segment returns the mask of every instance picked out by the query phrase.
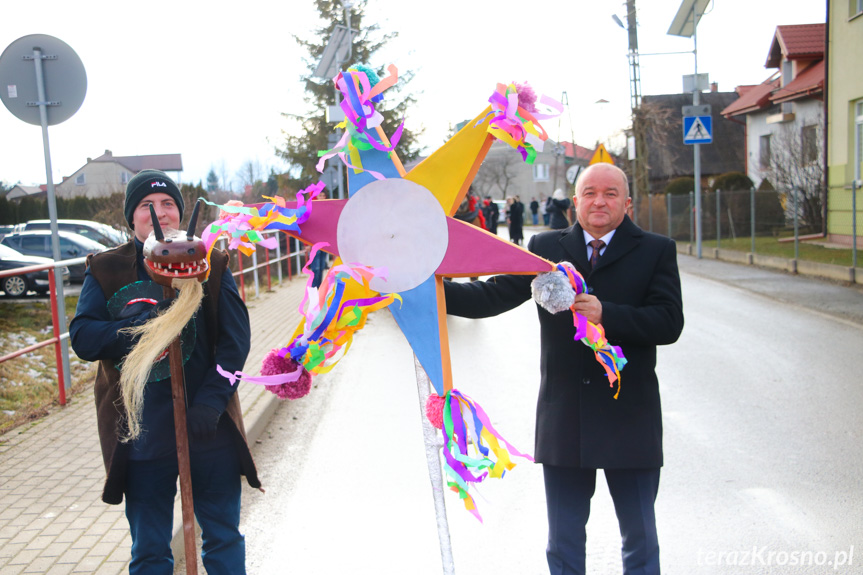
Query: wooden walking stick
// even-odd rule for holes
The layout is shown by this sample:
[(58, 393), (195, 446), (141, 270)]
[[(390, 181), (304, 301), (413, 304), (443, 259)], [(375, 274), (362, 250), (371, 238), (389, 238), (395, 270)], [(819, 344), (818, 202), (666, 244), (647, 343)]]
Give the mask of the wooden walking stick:
[[(186, 402), (181, 343), (179, 336), (174, 339), (169, 348), (169, 363), (170, 367), (176, 443), (181, 500), (186, 571), (187, 575), (197, 575), (197, 560), (196, 539), (194, 523), (194, 510), (188, 436), (186, 418)], [(175, 298), (175, 292), (173, 287), (163, 286), (163, 292), (166, 298)]]
[(199, 201), (195, 206), (186, 234), (177, 230), (162, 231), (152, 204), (150, 208), (154, 234), (146, 242), (144, 248), (145, 265), (151, 278), (162, 287), (165, 299), (174, 299), (176, 295), (175, 287), (180, 287), (181, 295), (159, 319), (168, 319), (174, 309), (181, 314), (170, 322), (176, 334), (168, 348), (181, 500), (185, 557), (187, 575), (197, 575), (197, 556), (192, 485), (186, 413), (187, 409), (180, 333), (202, 301), (202, 290), (199, 283), (206, 279), (209, 270), (204, 243), (194, 235), (200, 206)]

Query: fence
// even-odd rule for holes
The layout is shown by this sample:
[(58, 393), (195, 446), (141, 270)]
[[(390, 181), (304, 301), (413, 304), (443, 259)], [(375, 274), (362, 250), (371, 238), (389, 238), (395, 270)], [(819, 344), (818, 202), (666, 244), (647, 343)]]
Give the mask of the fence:
[[(799, 241), (816, 234), (820, 237), (822, 229), (821, 197), (809, 197), (795, 189), (780, 191), (757, 191), (753, 189), (740, 191), (707, 191), (702, 193), (702, 241), (721, 249), (723, 241), (734, 241), (749, 237), (750, 253), (756, 253), (756, 237), (773, 237), (780, 241), (795, 241), (795, 260), (799, 255)], [(651, 194), (637, 205), (637, 217), (641, 226), (651, 231), (664, 234), (680, 242), (695, 243), (696, 227), (694, 193), (683, 195)], [(841, 194), (831, 193), (831, 227), (835, 233), (851, 236), (852, 266), (857, 267), (856, 245), (857, 241), (857, 191), (856, 184)], [(844, 209), (840, 201), (849, 204)]]
[(858, 181), (852, 181), (851, 186), (835, 186), (828, 189), (828, 203), (831, 213), (828, 230), (833, 235), (851, 237), (852, 257), (856, 268), (857, 261), (857, 253), (858, 227), (857, 213), (860, 208), (860, 201), (858, 197), (860, 190), (860, 185)]
[[(237, 253), (237, 257), (231, 259), (230, 265), (233, 276), (239, 279), (239, 289), (242, 299), (246, 301), (245, 279), (248, 274), (252, 274), (255, 298), (259, 296), (260, 284), (259, 270), (264, 269), (266, 274), (267, 290), (271, 289), (272, 284), (271, 271), (275, 266), (279, 284), (283, 279), (283, 271), (287, 274), (289, 280), (301, 271), (306, 257), (305, 251), (297, 240), (279, 232), (265, 232), (265, 234), (278, 234), (279, 238), (275, 258), (270, 258), (270, 250), (257, 248), (250, 257)], [(62, 358), (62, 342), (70, 337), (68, 332), (60, 333), (57, 299), (65, 295), (56, 293), (54, 276), (55, 268), (83, 263), (86, 258), (77, 258), (39, 266), (33, 266), (0, 272), (0, 278), (48, 269), (49, 273), (50, 289), (50, 297), (48, 303), (52, 312), (52, 337), (0, 357), (0, 363), (10, 360), (50, 345), (54, 345), (60, 406), (66, 406), (66, 390), (64, 384), (65, 379)], [(265, 262), (258, 265), (257, 256), (263, 250)], [(227, 244), (220, 239), (223, 246)]]
[[(52, 338), (33, 344), (1, 357), (0, 363), (10, 360), (50, 345), (54, 345), (59, 398), (60, 405), (66, 405), (66, 389), (64, 383), (65, 379), (62, 356), (62, 341), (68, 338), (68, 332), (60, 333), (60, 327), (58, 303), (55, 280), (56, 268), (83, 263), (86, 258), (78, 258), (71, 260), (66, 260), (49, 264), (18, 268), (0, 273), (0, 279), (43, 270), (48, 270), (49, 276), (49, 304), (52, 316)], [(66, 294), (59, 294), (60, 298)]]
[[(276, 234), (279, 239), (275, 251), (275, 257), (270, 257), (270, 250), (262, 249), (264, 260), (263, 264), (258, 262), (258, 256), (259, 248), (255, 250), (251, 256), (247, 256), (238, 251), (233, 254), (230, 263), (230, 269), (238, 284), (241, 296), (246, 302), (246, 278), (250, 273), (255, 297), (259, 296), (261, 280), (259, 270), (263, 270), (266, 277), (266, 283), (268, 291), (272, 286), (272, 276), (275, 271), (280, 285), (283, 279), (283, 275), (287, 275), (289, 280), (296, 274), (300, 274), (307, 255), (302, 243), (285, 233), (275, 232), (261, 232), (263, 236)], [(223, 237), (217, 241), (218, 247), (225, 249), (228, 243), (227, 239)]]

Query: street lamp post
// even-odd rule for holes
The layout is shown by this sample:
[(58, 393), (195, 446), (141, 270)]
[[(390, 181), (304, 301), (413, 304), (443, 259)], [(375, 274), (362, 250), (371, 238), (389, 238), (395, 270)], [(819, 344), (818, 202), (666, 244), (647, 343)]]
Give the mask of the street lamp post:
[[(697, 37), (696, 33), (697, 25), (710, 0), (683, 0), (668, 31), (668, 34), (693, 38), (694, 73), (692, 90), (693, 94), (693, 106), (698, 106), (700, 101), (700, 92), (701, 88), (698, 75), (697, 48)], [(701, 179), (700, 144), (693, 144), (694, 166), (695, 225), (697, 258), (702, 258), (702, 212)]]
[[(349, 62), (352, 57), (352, 35), (353, 31), (350, 24), (350, 12), (355, 0), (342, 0), (345, 22), (345, 26), (337, 24), (334, 28), (331, 36), (322, 54), (321, 59), (313, 74), (314, 77), (327, 81), (332, 79), (340, 70), (343, 64)], [(344, 116), (339, 106), (339, 93), (338, 88), (334, 86), (335, 105), (327, 107), (325, 120), (329, 123), (336, 123), (343, 120)], [(342, 164), (338, 162), (338, 199), (345, 199), (343, 169)], [(337, 131), (337, 135), (340, 140), (341, 132)]]

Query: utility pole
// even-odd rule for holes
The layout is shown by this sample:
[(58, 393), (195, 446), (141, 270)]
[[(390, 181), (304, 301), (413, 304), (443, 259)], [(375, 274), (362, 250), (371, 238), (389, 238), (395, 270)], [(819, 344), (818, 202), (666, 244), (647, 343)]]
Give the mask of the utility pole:
[(649, 186), (647, 172), (647, 148), (642, 115), (640, 108), (641, 104), (641, 89), (639, 51), (637, 33), (637, 17), (635, 0), (626, 0), (626, 26), (621, 22), (619, 18), (612, 16), (616, 23), (628, 32), (628, 53), (630, 84), (632, 124), (632, 133), (635, 145), (635, 153), (632, 159), (632, 195), (633, 203), (637, 208), (638, 202), (638, 196), (640, 192), (649, 193)]

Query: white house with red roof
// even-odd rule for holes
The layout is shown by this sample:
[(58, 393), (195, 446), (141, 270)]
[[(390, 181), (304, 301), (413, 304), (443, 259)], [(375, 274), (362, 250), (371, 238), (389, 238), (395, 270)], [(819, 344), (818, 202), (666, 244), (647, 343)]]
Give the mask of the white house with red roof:
[(757, 187), (765, 178), (770, 180), (778, 158), (794, 157), (796, 162), (804, 166), (819, 164), (823, 161), (824, 93), (825, 70), (824, 61), (826, 24), (813, 24), (777, 26), (764, 67), (776, 70), (760, 85), (739, 86), (736, 91), (740, 97), (720, 112), (727, 118), (746, 122), (747, 174)]

